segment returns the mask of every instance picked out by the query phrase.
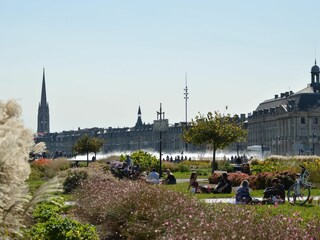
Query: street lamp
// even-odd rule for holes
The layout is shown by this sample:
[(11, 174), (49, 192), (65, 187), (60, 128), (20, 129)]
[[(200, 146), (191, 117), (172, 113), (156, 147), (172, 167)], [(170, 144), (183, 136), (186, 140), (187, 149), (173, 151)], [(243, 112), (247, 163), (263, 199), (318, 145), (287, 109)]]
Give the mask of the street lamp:
[(159, 168), (160, 178), (162, 175), (162, 132), (168, 131), (168, 119), (165, 119), (164, 114), (165, 114), (162, 110), (162, 105), (160, 102), (160, 109), (159, 113), (157, 110), (157, 120), (154, 120), (153, 129), (155, 132), (159, 132)]
[(314, 140), (316, 136), (316, 134), (317, 133), (313, 132), (312, 137), (312, 142), (313, 146), (312, 151), (313, 155), (315, 155), (315, 144)]

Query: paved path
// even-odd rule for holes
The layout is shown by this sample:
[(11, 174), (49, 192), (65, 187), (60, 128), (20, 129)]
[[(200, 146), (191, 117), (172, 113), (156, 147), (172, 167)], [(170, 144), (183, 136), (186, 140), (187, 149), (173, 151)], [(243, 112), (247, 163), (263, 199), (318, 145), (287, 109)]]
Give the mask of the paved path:
[[(205, 199), (203, 200), (207, 203), (230, 203), (235, 204), (235, 198), (212, 198), (210, 199)], [(254, 198), (260, 200), (261, 202), (262, 198), (261, 198)]]
[[(189, 182), (189, 179), (176, 179), (178, 184), (179, 183)], [(204, 183), (204, 182), (208, 183), (208, 179), (198, 179), (200, 178), (196, 179), (199, 181), (197, 182)]]

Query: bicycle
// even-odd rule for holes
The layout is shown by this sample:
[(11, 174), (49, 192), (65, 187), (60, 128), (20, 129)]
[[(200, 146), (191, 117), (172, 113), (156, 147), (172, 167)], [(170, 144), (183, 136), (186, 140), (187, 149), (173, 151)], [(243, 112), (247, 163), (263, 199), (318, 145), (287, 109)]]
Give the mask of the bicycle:
[(309, 172), (304, 166), (300, 165), (301, 169), (301, 173), (296, 175), (300, 176), (299, 177), (296, 181), (288, 190), (287, 196), (289, 204), (297, 204), (301, 206), (305, 204), (309, 199), (310, 195), (310, 188), (312, 187), (312, 183), (308, 182), (308, 179), (310, 175)]

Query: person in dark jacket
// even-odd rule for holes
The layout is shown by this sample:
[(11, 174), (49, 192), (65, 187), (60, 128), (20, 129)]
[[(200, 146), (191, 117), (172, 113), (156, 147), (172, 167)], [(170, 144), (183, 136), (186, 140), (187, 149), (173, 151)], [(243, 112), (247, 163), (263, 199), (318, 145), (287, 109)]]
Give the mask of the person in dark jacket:
[(227, 173), (223, 173), (222, 175), (222, 179), (220, 180), (215, 188), (214, 190), (213, 188), (213, 193), (231, 193), (232, 191), (232, 186), (231, 182), (228, 178), (228, 177)]
[(272, 183), (272, 187), (267, 187), (264, 191), (263, 202), (266, 203), (272, 203), (272, 204), (276, 202), (281, 203), (285, 202), (285, 189), (283, 185), (284, 184), (281, 184), (280, 180), (276, 178), (273, 178), (271, 182)]
[(166, 170), (167, 178), (162, 182), (165, 184), (176, 184), (176, 179), (172, 173), (169, 169)]

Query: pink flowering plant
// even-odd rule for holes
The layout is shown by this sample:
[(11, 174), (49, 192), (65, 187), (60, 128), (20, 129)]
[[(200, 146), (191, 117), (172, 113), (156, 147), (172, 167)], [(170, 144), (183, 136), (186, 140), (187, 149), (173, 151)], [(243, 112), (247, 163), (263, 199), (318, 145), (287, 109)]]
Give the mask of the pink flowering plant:
[(117, 180), (109, 174), (95, 170), (90, 173), (87, 179), (83, 181), (76, 194), (76, 207), (73, 212), (74, 216), (84, 222), (94, 224), (97, 228), (101, 239), (318, 239), (320, 235), (320, 218), (303, 219), (299, 214), (290, 214), (279, 211), (280, 206), (252, 206), (225, 204), (218, 204), (210, 205), (188, 195), (166, 189), (159, 185), (149, 185), (142, 181)]

